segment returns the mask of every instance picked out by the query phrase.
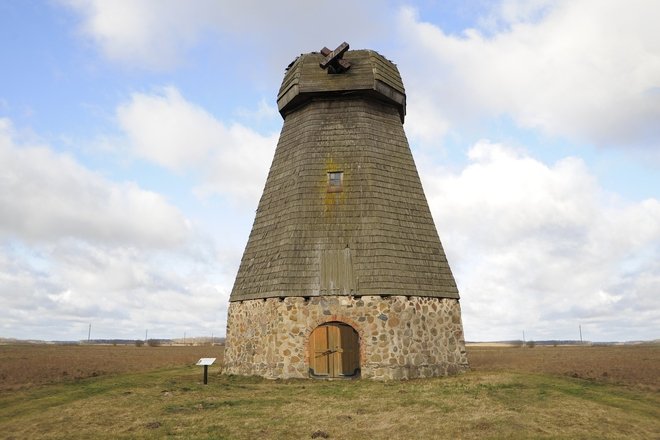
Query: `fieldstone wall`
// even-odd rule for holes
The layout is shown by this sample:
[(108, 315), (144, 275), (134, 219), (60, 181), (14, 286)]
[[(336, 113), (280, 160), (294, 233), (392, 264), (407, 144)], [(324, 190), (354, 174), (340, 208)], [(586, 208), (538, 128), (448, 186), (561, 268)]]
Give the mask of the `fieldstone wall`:
[(324, 296), (307, 298), (296, 297), (259, 299), (231, 302), (229, 307), (224, 368), (226, 374), (257, 375), (269, 378), (309, 378), (309, 362), (308, 343), (311, 332), (322, 323), (337, 321), (351, 325), (359, 333), (361, 377), (376, 379), (402, 379), (441, 376), (467, 370), (468, 365), (462, 328), (459, 300), (444, 298), (392, 296), (364, 296), (360, 297), (338, 296)]

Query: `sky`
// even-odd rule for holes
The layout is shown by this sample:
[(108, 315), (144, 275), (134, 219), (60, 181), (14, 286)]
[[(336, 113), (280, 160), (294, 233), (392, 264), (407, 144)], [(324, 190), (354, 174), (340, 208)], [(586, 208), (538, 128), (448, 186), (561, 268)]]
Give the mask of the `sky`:
[(282, 125), (275, 98), (286, 66), (300, 54), (348, 42), (353, 49), (374, 49), (397, 64), (405, 84), (408, 104), (405, 128), (436, 225), (460, 291), (465, 337), (468, 341), (512, 340), (571, 339), (602, 341), (660, 339), (660, 31), (660, 2), (649, 0), (492, 1), (426, 0), (303, 1), (145, 0), (0, 0), (0, 338), (75, 340), (94, 338), (169, 338), (224, 335), (229, 296)]

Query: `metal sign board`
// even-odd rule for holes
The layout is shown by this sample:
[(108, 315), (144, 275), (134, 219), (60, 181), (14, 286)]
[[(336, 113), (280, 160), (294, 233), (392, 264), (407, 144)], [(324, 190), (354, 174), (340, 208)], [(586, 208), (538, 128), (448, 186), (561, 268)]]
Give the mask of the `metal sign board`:
[(206, 366), (211, 365), (215, 362), (216, 358), (202, 358), (197, 361), (196, 365), (201, 366)]

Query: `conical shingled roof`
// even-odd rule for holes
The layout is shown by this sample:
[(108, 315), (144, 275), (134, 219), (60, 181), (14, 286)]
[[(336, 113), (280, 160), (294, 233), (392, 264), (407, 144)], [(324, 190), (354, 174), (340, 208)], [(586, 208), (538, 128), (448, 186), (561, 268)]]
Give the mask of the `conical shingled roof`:
[(320, 54), (303, 54), (289, 68), (278, 96), (278, 104), (284, 118), (284, 125), (231, 295), (230, 301), (273, 297), (335, 295), (395, 295), (458, 298), (458, 291), (434, 224), (402, 125), (405, 108), (405, 94), (397, 67), (373, 51), (348, 51), (344, 58), (351, 62), (351, 68), (345, 73), (331, 75), (319, 67)]

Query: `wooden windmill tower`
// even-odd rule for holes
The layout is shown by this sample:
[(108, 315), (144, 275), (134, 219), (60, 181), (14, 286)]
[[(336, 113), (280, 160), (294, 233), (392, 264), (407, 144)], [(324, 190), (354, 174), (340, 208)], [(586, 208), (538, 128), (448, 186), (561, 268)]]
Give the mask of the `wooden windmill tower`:
[(365, 377), (387, 379), (439, 376), (467, 369), (458, 291), (429, 209), (403, 128), (406, 106), (404, 87), (396, 65), (372, 50), (349, 51), (346, 42), (337, 49), (301, 55), (288, 68), (278, 95), (278, 108), (285, 122), (230, 298), (225, 357), (225, 373), (276, 378), (311, 377)]

